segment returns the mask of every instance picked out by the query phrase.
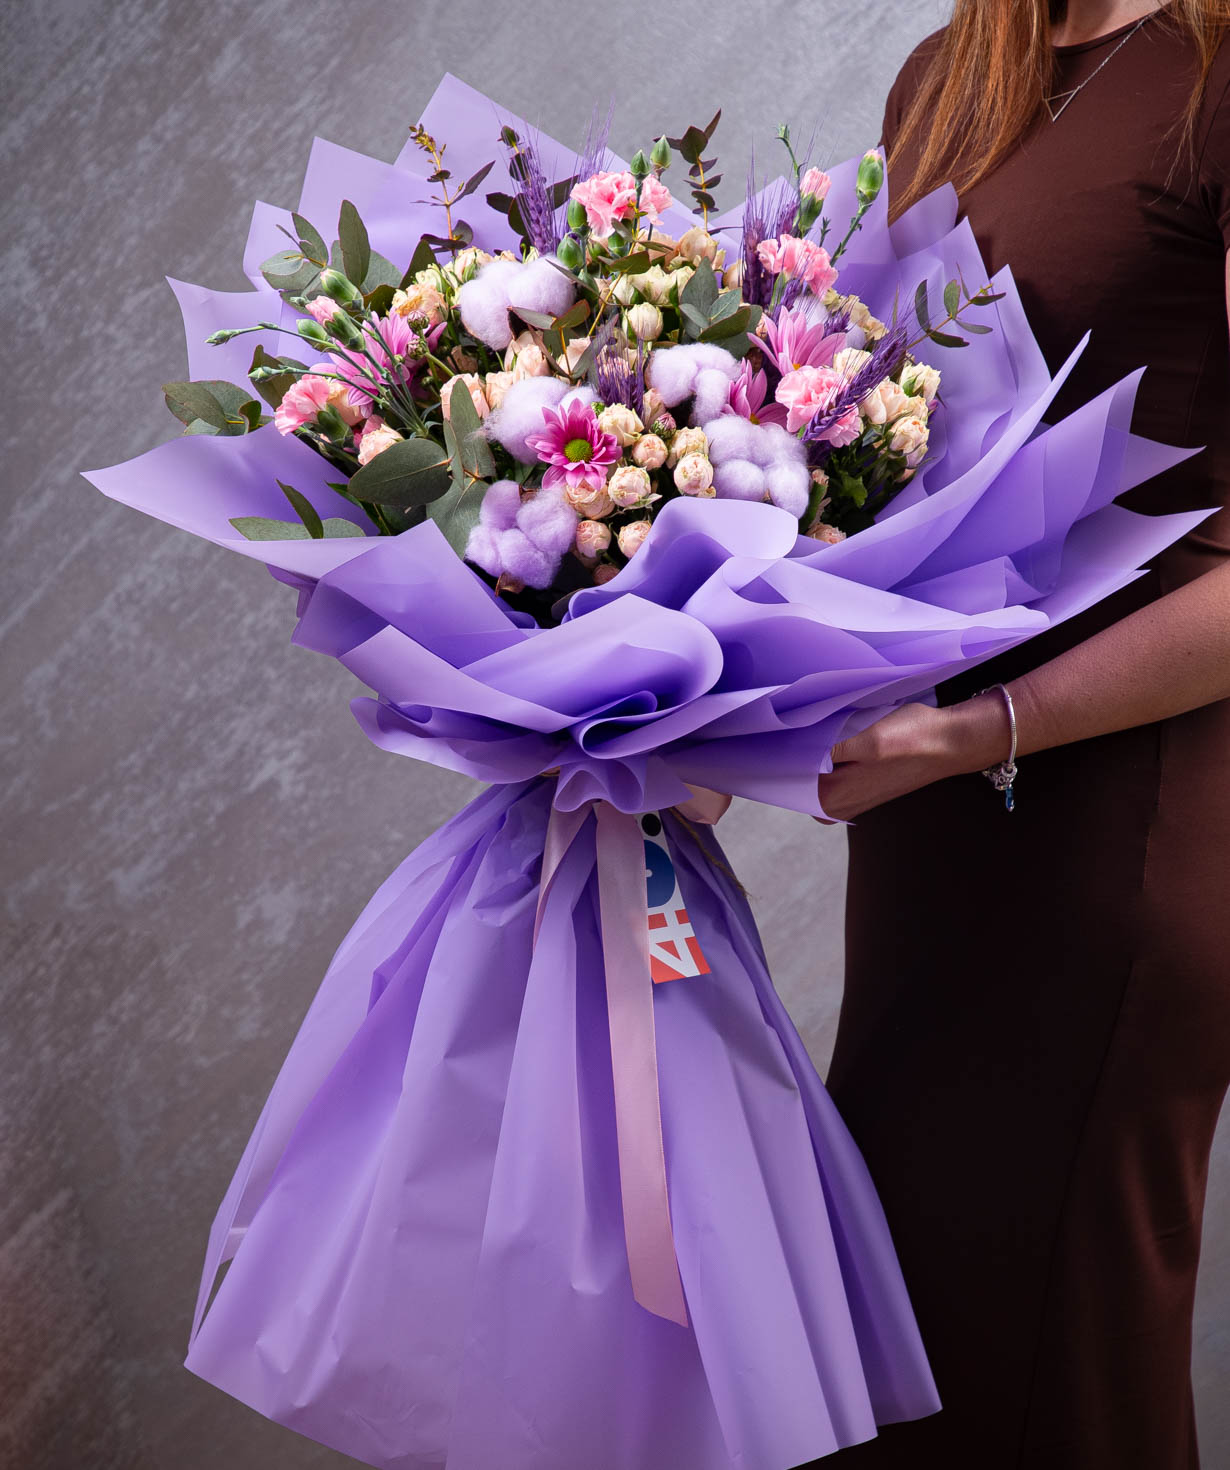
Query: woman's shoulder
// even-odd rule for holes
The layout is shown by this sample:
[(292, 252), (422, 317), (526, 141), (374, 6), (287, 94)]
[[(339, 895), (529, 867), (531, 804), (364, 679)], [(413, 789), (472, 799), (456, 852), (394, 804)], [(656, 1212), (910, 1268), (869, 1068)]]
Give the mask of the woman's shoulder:
[(942, 46), (948, 27), (943, 27), (923, 39), (908, 56), (899, 71), (889, 91), (886, 103), (882, 131), (882, 142), (887, 148), (891, 148), (906, 111), (926, 72)]

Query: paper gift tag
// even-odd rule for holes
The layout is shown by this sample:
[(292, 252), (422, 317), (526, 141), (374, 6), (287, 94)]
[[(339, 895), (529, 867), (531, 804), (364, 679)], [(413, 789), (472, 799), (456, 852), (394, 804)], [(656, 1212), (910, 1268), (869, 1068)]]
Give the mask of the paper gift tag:
[(651, 973), (654, 983), (711, 973), (691, 926), (660, 820), (651, 814), (642, 819), (645, 847)]

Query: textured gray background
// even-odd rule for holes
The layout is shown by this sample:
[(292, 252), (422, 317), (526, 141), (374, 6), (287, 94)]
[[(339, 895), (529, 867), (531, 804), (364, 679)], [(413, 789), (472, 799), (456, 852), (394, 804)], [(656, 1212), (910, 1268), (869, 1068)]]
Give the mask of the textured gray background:
[[(472, 793), (467, 780), (380, 754), (362, 739), (347, 710), (351, 678), (327, 660), (287, 646), (293, 600), (258, 568), (101, 499), (74, 472), (130, 457), (173, 431), (156, 385), (183, 372), (177, 313), (162, 273), (235, 290), (251, 200), (293, 204), (313, 133), (391, 159), (441, 71), (450, 68), (565, 140), (578, 143), (591, 102), (620, 94), (612, 143), (626, 154), (647, 140), (637, 120), (674, 131), (726, 104), (718, 139), (732, 197), (751, 142), (767, 159), (779, 115), (806, 131), (817, 122), (832, 158), (876, 141), (883, 96), (900, 60), (941, 17), (939, 0), (717, 4), (720, 22), (697, 31), (686, 7), (622, 0), (610, 8), (537, 0), (531, 18), (475, 0), (407, 4), (44, 0), (38, 8), (4, 6), (0, 44), (3, 145), (6, 466), (2, 669), (8, 900), (0, 1071), (0, 1460), (4, 1470), (286, 1470), (352, 1463), (270, 1425), (180, 1368), (206, 1228), (269, 1085), (334, 947), (383, 875)], [(826, 1063), (839, 997), (843, 838), (804, 819), (739, 804), (723, 826), (723, 840), (754, 895), (778, 981), (819, 1064)], [(1212, 1184), (1196, 1353), (1207, 1466), (1230, 1466), (1230, 1415), (1216, 1388), (1230, 1361), (1226, 1146)]]

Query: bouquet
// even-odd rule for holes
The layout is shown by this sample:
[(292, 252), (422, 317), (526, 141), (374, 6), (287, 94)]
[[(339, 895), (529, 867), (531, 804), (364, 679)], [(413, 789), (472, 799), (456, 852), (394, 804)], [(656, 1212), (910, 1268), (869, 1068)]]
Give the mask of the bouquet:
[(745, 898), (709, 830), (732, 793), (811, 813), (835, 742), (940, 682), (1092, 605), (1204, 514), (1142, 518), (1112, 504), (1121, 492), (1186, 455), (1131, 435), (1132, 378), (1052, 426), (1043, 419), (1060, 382), (1040, 358), (1007, 270), (989, 281), (951, 189), (932, 194), (889, 227), (878, 153), (822, 173), (781, 131), (790, 173), (718, 213), (712, 119), (620, 162), (596, 125), (578, 156), (446, 77), (393, 166), (316, 142), (298, 212), (256, 208), (246, 262), (254, 291), (228, 296), (178, 284), (193, 376), (164, 390), (187, 432), (134, 462), (89, 476), (105, 493), (259, 560), (299, 594), (295, 641), (338, 658), (373, 691), (352, 707), (373, 742), (493, 783), (386, 880), (338, 951), (268, 1100), (212, 1229), (187, 1366), (266, 1415), (380, 1467), (788, 1470), (939, 1405), (872, 1182), (773, 990)]

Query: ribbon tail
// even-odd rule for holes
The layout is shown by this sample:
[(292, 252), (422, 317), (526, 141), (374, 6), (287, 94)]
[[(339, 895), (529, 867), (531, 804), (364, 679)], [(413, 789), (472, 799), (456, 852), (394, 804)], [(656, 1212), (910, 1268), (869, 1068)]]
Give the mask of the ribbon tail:
[(533, 935), (533, 943), (536, 947), (544, 914), (547, 897), (559, 866), (589, 814), (592, 806), (586, 805), (574, 811), (566, 812), (552, 805), (549, 818), (545, 841)]
[(597, 862), (624, 1229), (634, 1296), (641, 1307), (685, 1327), (688, 1322), (671, 1224), (662, 1132), (646, 907), (644, 841), (638, 820), (604, 802), (597, 804)]

